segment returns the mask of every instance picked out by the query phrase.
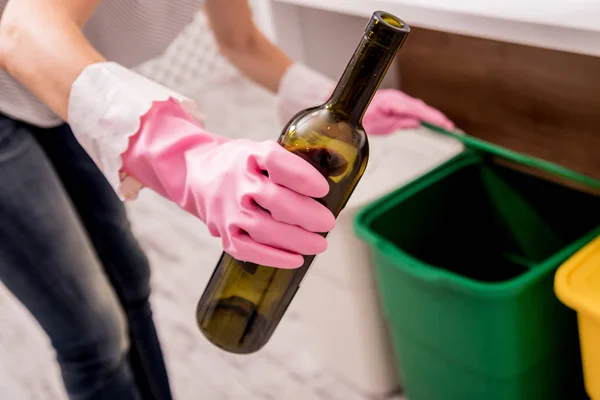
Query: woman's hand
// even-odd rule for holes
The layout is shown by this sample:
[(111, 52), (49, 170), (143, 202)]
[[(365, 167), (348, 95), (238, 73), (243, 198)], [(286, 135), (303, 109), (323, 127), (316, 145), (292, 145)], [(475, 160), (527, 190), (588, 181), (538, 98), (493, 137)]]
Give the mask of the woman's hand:
[(249, 140), (231, 140), (208, 133), (187, 114), (175, 100), (169, 100), (154, 103), (149, 112), (142, 117), (140, 129), (131, 139), (128, 150), (123, 154), (123, 168), (128, 174), (205, 222), (213, 236), (221, 238), (223, 249), (236, 259), (279, 268), (297, 268), (304, 262), (302, 255), (313, 255), (325, 251), (328, 242), (319, 232), (327, 232), (334, 227), (335, 218), (328, 209), (313, 199), (325, 196), (330, 191), (326, 179), (306, 161), (286, 150), (274, 141), (256, 142)]
[[(373, 98), (363, 118), (363, 126), (368, 135), (386, 135), (404, 129), (417, 127), (423, 122), (428, 122), (449, 129), (454, 129), (454, 125), (444, 114), (420, 100), (412, 97), (396, 89), (380, 89)], [(284, 124), (299, 110), (321, 104), (329, 98), (334, 88), (335, 84), (331, 79), (304, 65), (296, 63), (288, 69), (282, 79), (277, 95), (279, 116)]]
[(90, 65), (84, 70), (73, 85), (69, 106), (73, 131), (116, 190), (120, 185), (119, 176), (121, 172), (176, 204), (205, 223), (212, 235), (221, 238), (223, 249), (236, 259), (279, 268), (297, 268), (304, 262), (302, 255), (314, 255), (326, 250), (326, 239), (320, 234), (333, 229), (335, 218), (329, 210), (314, 199), (325, 196), (330, 189), (327, 180), (308, 162), (285, 149), (274, 141), (258, 142), (247, 140), (233, 140), (208, 132), (193, 116), (193, 103), (184, 97), (118, 64), (109, 62)]
[[(212, 234), (221, 238), (224, 250), (240, 260), (283, 268), (297, 268), (303, 263), (303, 255), (318, 254), (326, 249), (326, 240), (321, 234), (333, 228), (336, 220), (331, 212), (311, 197), (324, 197), (330, 188), (324, 177), (306, 161), (287, 151), (273, 141), (261, 143), (244, 140), (232, 141), (205, 131), (184, 107), (185, 99), (117, 64), (107, 62), (86, 40), (81, 29), (100, 0), (11, 0), (5, 9), (0, 22), (0, 65), (63, 119), (67, 119), (76, 137), (117, 191), (121, 171), (131, 176), (204, 221)], [(260, 61), (254, 70), (260, 71)]]
[(363, 118), (363, 126), (368, 135), (386, 135), (397, 131), (401, 129), (414, 128), (419, 127), (422, 122), (428, 122), (448, 130), (454, 129), (454, 124), (444, 114), (420, 100), (412, 97), (398, 90), (392, 89), (380, 89), (375, 95), (370, 104)]

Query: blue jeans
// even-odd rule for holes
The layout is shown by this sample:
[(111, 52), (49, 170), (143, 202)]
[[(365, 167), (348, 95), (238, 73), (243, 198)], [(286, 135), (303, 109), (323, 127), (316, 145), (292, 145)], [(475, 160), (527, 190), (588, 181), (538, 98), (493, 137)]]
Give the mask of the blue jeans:
[(150, 268), (147, 260), (131, 232), (124, 207), (102, 174), (78, 143), (67, 125), (49, 129), (41, 129), (0, 116), (0, 280), (29, 311), (47, 334), (54, 348), (68, 395), (73, 400), (164, 400), (172, 398), (163, 357), (150, 306)]

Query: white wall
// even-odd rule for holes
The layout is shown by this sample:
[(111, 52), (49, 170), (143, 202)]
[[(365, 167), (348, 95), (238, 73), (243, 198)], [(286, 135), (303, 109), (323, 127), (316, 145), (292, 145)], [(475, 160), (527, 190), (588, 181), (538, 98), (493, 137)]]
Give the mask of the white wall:
[[(294, 59), (314, 68), (329, 76), (333, 79), (338, 79), (358, 44), (369, 19), (365, 18), (295, 6), (267, 0), (253, 0), (259, 25), (276, 42)], [(383, 83), (384, 87), (396, 86), (397, 82), (395, 67), (391, 67)]]

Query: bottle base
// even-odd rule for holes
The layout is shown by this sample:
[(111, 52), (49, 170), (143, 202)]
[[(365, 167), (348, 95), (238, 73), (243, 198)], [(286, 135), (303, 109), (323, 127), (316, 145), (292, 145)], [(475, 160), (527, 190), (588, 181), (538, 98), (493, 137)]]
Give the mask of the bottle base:
[(258, 351), (264, 346), (270, 335), (267, 334), (268, 326), (268, 320), (256, 311), (256, 307), (252, 302), (237, 296), (216, 300), (197, 310), (197, 321), (199, 329), (208, 340), (216, 346), (227, 352), (238, 354), (250, 354)]

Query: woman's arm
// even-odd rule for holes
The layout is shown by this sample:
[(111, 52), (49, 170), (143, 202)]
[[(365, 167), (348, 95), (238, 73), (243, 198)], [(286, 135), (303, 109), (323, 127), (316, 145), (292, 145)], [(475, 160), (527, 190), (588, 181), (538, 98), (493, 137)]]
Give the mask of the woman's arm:
[(4, 69), (62, 118), (67, 120), (68, 99), (73, 82), (88, 65), (106, 60), (91, 46), (82, 33), (81, 28), (92, 14), (101, 0), (10, 0), (7, 5), (0, 21), (0, 68)]
[(241, 73), (273, 92), (277, 92), (282, 77), (286, 71), (293, 63), (284, 52), (266, 38), (253, 23), (251, 10), (247, 0), (208, 0), (205, 7), (211, 27), (214, 33), (221, 52)]
[[(285, 123), (298, 111), (324, 102), (332, 92), (335, 82), (323, 74), (300, 63), (295, 63), (286, 56), (284, 52), (268, 40), (253, 24), (251, 10), (247, 0), (207, 0), (206, 9), (209, 20), (222, 53), (238, 70), (251, 79), (277, 94), (278, 111), (281, 122)], [(388, 134), (404, 128), (415, 128), (420, 126), (422, 120), (453, 130), (455, 125), (442, 113), (419, 100), (411, 97), (398, 90), (388, 89), (379, 92), (375, 95), (363, 120), (364, 127), (370, 135)]]

